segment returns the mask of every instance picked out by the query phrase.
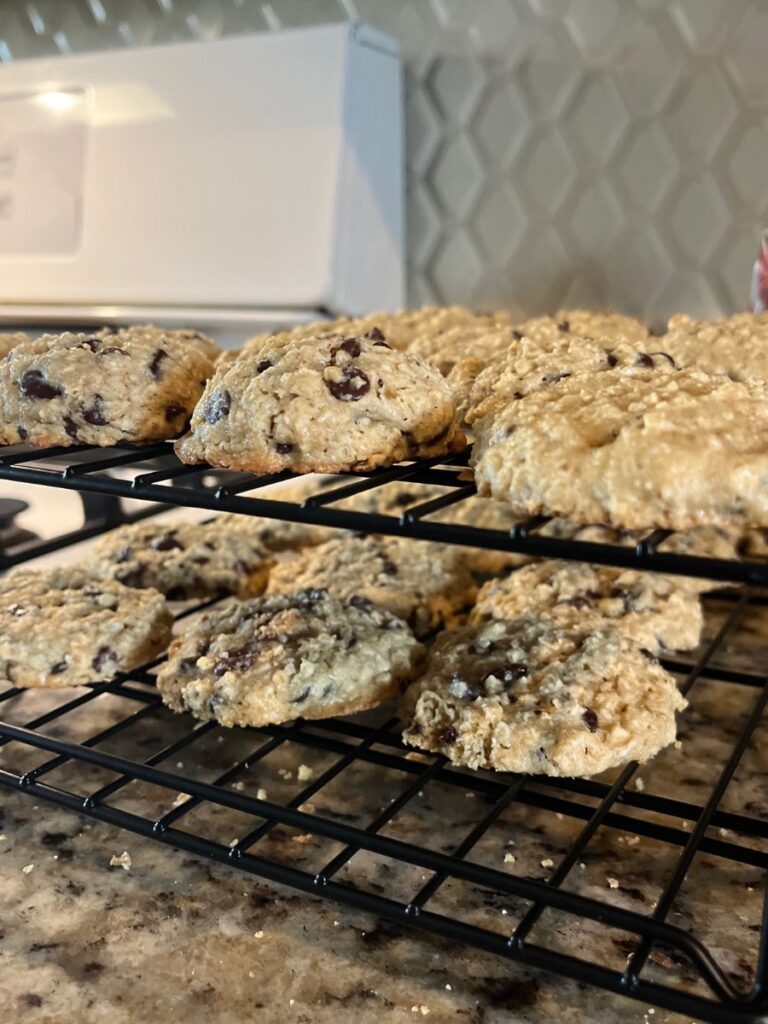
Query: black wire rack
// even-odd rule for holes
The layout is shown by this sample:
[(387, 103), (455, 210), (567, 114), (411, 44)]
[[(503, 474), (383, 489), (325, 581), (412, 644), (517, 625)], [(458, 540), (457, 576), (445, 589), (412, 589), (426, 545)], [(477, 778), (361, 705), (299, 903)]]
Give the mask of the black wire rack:
[[(641, 772), (646, 776), (668, 761), (665, 784), (639, 786), (637, 764), (597, 779), (555, 779), (456, 770), (444, 758), (406, 750), (390, 708), (348, 718), (231, 731), (167, 712), (153, 687), (158, 661), (111, 682), (75, 691), (24, 691), (11, 687), (0, 693), (0, 784), (238, 869), (520, 962), (677, 1012), (712, 1022), (768, 1021), (768, 904), (760, 891), (768, 865), (768, 804), (730, 806), (726, 798), (754, 750), (768, 700), (768, 680), (758, 665), (728, 661), (729, 652), (745, 618), (760, 613), (767, 599), (743, 586), (715, 597), (723, 619), (692, 661), (668, 660), (692, 706), (707, 698), (691, 729), (716, 727), (731, 696), (739, 702), (740, 713), (721, 737), (711, 775), (694, 794), (683, 786), (684, 756), (667, 750)], [(654, 532), (634, 546), (604, 545), (536, 536), (543, 520), (531, 520), (506, 533), (429, 520), (474, 494), (462, 457), (400, 466), (334, 483), (298, 503), (258, 495), (259, 488), (287, 477), (258, 478), (179, 464), (166, 444), (135, 450), (8, 449), (0, 459), (0, 477), (100, 494), (373, 532), (762, 585), (768, 584), (768, 568), (754, 563), (663, 553), (667, 533)], [(729, 950), (693, 913), (688, 927), (674, 921), (703, 860), (750, 882), (746, 922), (728, 915)], [(600, 897), (579, 883), (580, 871), (622, 873), (603, 853), (606, 836), (630, 844), (648, 842), (654, 850), (656, 898), (652, 902), (612, 877)], [(446, 491), (397, 517), (333, 507), (347, 497), (400, 479), (443, 486)], [(513, 832), (517, 837), (514, 856), (499, 858), (498, 850)], [(526, 845), (549, 854), (534, 866), (526, 862)], [(7, 565), (33, 556), (26, 550), (6, 553)], [(446, 894), (469, 893), (458, 912)], [(430, 833), (429, 822), (443, 822), (440, 843)], [(179, 619), (197, 612), (207, 605), (181, 607)]]

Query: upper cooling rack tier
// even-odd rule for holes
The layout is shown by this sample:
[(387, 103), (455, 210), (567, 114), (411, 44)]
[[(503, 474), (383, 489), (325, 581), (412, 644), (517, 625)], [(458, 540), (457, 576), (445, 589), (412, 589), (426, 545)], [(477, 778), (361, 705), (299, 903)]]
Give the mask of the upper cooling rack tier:
[[(19, 446), (7, 448), (0, 457), (0, 479), (177, 506), (253, 515), (290, 522), (299, 522), (365, 533), (376, 533), (544, 557), (580, 561), (768, 587), (768, 563), (676, 553), (664, 548), (672, 533), (667, 530), (652, 530), (636, 544), (625, 545), (544, 536), (539, 532), (548, 520), (540, 515), (521, 522), (508, 531), (484, 528), (450, 520), (450, 512), (476, 493), (467, 469), (469, 449), (458, 455), (407, 463), (365, 474), (346, 474), (329, 485), (327, 479), (318, 478), (317, 487), (299, 502), (273, 491), (263, 498), (258, 493), (269, 485), (291, 479), (291, 473), (261, 476), (181, 464), (169, 442), (138, 448), (59, 447), (40, 449)], [(338, 507), (347, 498), (396, 482), (438, 486), (444, 493), (409, 507), (400, 516)], [(0, 570), (42, 553), (33, 545), (16, 554), (0, 552)], [(439, 522), (429, 518), (437, 512), (443, 513)], [(53, 550), (49, 541), (44, 550)]]

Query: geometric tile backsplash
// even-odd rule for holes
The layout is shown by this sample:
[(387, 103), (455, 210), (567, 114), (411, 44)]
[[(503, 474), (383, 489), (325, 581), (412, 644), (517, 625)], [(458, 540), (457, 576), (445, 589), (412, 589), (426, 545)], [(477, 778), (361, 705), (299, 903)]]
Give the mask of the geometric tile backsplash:
[(745, 308), (760, 229), (768, 224), (768, 3), (758, 0), (271, 0), (0, 0), (0, 62), (48, 54), (158, 43), (353, 19), (365, 21), (399, 38), (406, 65), (409, 301), (459, 301), (478, 306), (509, 306), (522, 315), (547, 311), (559, 305), (609, 306), (659, 319), (680, 308), (706, 316)]

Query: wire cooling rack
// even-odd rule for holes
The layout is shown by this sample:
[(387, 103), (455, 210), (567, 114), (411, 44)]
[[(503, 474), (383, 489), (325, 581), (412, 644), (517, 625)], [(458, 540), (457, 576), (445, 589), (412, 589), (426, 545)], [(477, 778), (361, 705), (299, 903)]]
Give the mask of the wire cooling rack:
[[(758, 663), (732, 658), (735, 644), (752, 644), (765, 599), (740, 588), (711, 601), (716, 628), (693, 661), (668, 660), (691, 704), (682, 718), (683, 751), (666, 750), (639, 773), (635, 764), (598, 779), (551, 779), (459, 770), (437, 756), (409, 752), (400, 741), (398, 722), (387, 707), (363, 716), (230, 731), (166, 711), (153, 685), (158, 661), (115, 681), (75, 691), (22, 691), (11, 687), (0, 693), (0, 784), (273, 881), (667, 1009), (714, 1022), (768, 1021), (768, 910), (762, 889), (768, 864), (768, 802), (740, 796), (749, 767), (759, 778), (759, 750), (768, 686)], [(271, 480), (181, 466), (163, 445), (137, 451), (8, 451), (0, 460), (0, 477), (80, 490), (341, 527), (756, 583), (768, 582), (760, 565), (662, 553), (659, 532), (630, 548), (536, 537), (537, 520), (507, 534), (427, 521), (429, 514), (451, 508), (474, 492), (462, 478), (462, 458), (385, 470), (326, 488), (299, 504), (244, 495)], [(362, 490), (399, 479), (444, 485), (447, 491), (398, 518), (334, 509), (334, 503)], [(700, 778), (686, 778), (686, 730), (709, 731), (710, 764), (695, 766)], [(651, 873), (642, 884), (627, 874), (638, 842), (650, 849)], [(725, 908), (712, 906), (708, 881), (714, 874), (734, 889)], [(182, 607), (180, 619), (194, 614), (208, 604)]]

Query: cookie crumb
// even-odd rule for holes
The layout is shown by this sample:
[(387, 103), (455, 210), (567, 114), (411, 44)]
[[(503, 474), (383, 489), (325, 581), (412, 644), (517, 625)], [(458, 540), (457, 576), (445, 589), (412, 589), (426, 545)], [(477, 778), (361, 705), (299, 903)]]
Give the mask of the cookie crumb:
[(258, 931), (254, 932), (254, 936), (256, 939), (260, 939), (264, 937), (264, 933), (263, 929)]
[(0, 842), (7, 841), (7, 836), (4, 834), (0, 834)]
[(172, 804), (173, 807), (178, 807), (189, 801), (191, 798), (188, 794), (184, 793), (178, 793)]
[(249, 971), (248, 973), (248, 977), (250, 978), (254, 978), (255, 977), (255, 973), (253, 971)]
[(338, 920), (334, 920), (333, 922), (333, 926), (335, 927), (339, 927), (340, 926), (340, 922)]
[(300, 764), (297, 771), (297, 777), (299, 781), (308, 781), (313, 777), (314, 771), (311, 767), (303, 764)]
[(610, 876), (606, 878), (607, 883), (610, 888), (615, 889), (619, 888), (619, 883), (618, 879)]
[(585, 870), (586, 866), (584, 862), (579, 862), (579, 868), (583, 870), (584, 868)]
[(543, 868), (550, 868), (554, 866), (554, 861), (550, 858), (542, 859), (540, 863)]
[(430, 1011), (426, 1005), (421, 1004), (417, 1004), (411, 1007), (411, 1013), (420, 1013), (424, 1016), (428, 1015)]
[(516, 859), (515, 855), (507, 852), (504, 856), (504, 863), (515, 863)]
[(290, 837), (292, 841), (304, 845), (313, 842), (314, 836), (311, 834), (301, 834)]
[(256, 795), (258, 799), (263, 801), (267, 799), (267, 791), (263, 788), (259, 788)]
[[(675, 740), (673, 745), (676, 750), (681, 750), (682, 748), (682, 741), (678, 739), (676, 740)], [(648, 1012), (653, 1012), (653, 1010), (652, 1010)]]
[(509, 912), (508, 911), (507, 909), (503, 908), (501, 910), (501, 915), (503, 916), (507, 916)]
[(645, 788), (644, 782), (642, 778), (638, 776), (635, 781), (635, 789), (639, 792), (643, 792)]
[(132, 864), (132, 860), (128, 851), (124, 851), (119, 855), (112, 855), (108, 864), (112, 867), (121, 867), (126, 871), (130, 871)]
[(27, 874), (31, 873), (35, 866), (34, 864), (28, 864), (22, 868), (22, 873)]
[(228, 846), (233, 849), (238, 843), (239, 842), (238, 838), (234, 838), (229, 842)]
[(448, 983), (445, 984), (445, 989), (448, 991), (452, 991), (452, 986)]
[(241, 781), (237, 781), (232, 784), (232, 789), (238, 791), (243, 791), (245, 783)]
[[(718, 834), (722, 837), (727, 837), (733, 835), (733, 833), (731, 830), (724, 828), (718, 828)], [(1, 839), (5, 837), (0, 837)]]

